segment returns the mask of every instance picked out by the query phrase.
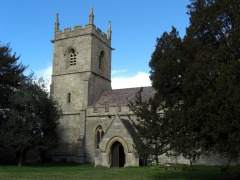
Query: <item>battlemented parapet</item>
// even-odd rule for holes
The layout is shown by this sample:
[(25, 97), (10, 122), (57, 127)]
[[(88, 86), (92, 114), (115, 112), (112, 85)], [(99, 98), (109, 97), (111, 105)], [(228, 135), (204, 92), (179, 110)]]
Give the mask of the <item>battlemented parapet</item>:
[(93, 9), (92, 9), (89, 16), (89, 21), (87, 25), (83, 26), (81, 26), (79, 25), (72, 28), (65, 28), (62, 30), (60, 29), (59, 16), (57, 13), (55, 20), (55, 34), (53, 42), (67, 38), (73, 38), (77, 36), (92, 35), (96, 36), (98, 38), (110, 46), (111, 42), (111, 37), (112, 33), (111, 22), (109, 22), (109, 26), (107, 32), (104, 32), (99, 28), (94, 25), (94, 16)]
[(133, 112), (131, 112), (128, 106), (109, 106), (105, 105), (107, 106), (89, 106), (87, 109), (87, 113), (85, 114), (89, 117), (100, 116), (115, 116), (116, 114), (125, 116), (129, 115), (133, 115)]

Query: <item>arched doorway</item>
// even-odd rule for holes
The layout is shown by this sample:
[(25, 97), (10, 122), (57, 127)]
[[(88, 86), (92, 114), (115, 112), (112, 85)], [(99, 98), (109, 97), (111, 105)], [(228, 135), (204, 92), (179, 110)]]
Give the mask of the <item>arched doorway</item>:
[(117, 141), (116, 142), (112, 144), (111, 149), (111, 167), (124, 167), (125, 161), (125, 156), (124, 149), (121, 143)]

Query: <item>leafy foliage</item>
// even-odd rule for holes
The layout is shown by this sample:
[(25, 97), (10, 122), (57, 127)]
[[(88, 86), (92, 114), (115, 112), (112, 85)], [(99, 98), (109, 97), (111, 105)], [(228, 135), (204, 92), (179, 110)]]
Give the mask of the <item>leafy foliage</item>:
[[(6, 151), (10, 150), (15, 151), (19, 166), (21, 165), (27, 152), (30, 150), (37, 150), (43, 155), (47, 150), (55, 146), (58, 141), (56, 130), (57, 122), (60, 113), (56, 104), (49, 97), (48, 93), (44, 89), (43, 83), (34, 81), (32, 76), (26, 76), (23, 74), (24, 68), (21, 64), (17, 64), (17, 59), (14, 54), (12, 57), (8, 47), (1, 47), (3, 52), (0, 58), (0, 68), (2, 77), (1, 86), (4, 93), (2, 94), (4, 101), (2, 101), (2, 114), (0, 126), (0, 138), (1, 148)], [(5, 93), (8, 87), (11, 93)], [(12, 78), (8, 79), (9, 74)]]
[(159, 105), (160, 107), (159, 101), (156, 101), (154, 97), (152, 100), (152, 98), (147, 101), (142, 101), (142, 88), (136, 95), (136, 101), (129, 102), (129, 106), (132, 111), (133, 111), (137, 118), (137, 123), (134, 123), (136, 129), (138, 133), (136, 137), (135, 138), (136, 145), (138, 150), (139, 150), (140, 159), (144, 160), (145, 164), (150, 154), (153, 155), (157, 165), (158, 163), (158, 156), (163, 154), (167, 152), (169, 149), (169, 123), (159, 111)]
[(139, 147), (137, 147), (139, 151), (144, 153), (149, 156), (150, 154), (155, 156), (155, 160), (158, 164), (158, 156), (168, 152), (172, 147), (174, 139), (173, 138), (173, 134), (178, 130), (174, 122), (175, 118), (168, 117), (173, 114), (179, 107), (181, 105), (182, 93), (181, 89), (182, 89), (184, 65), (185, 60), (183, 47), (181, 38), (179, 37), (178, 33), (173, 26), (171, 33), (164, 33), (161, 38), (157, 39), (156, 49), (153, 54), (150, 64), (151, 70), (151, 77), (153, 87), (157, 90), (155, 96), (147, 101), (142, 101), (141, 96), (141, 90), (136, 96), (135, 101), (129, 104), (130, 108), (138, 118), (137, 119), (138, 123), (135, 124), (136, 128), (138, 132), (138, 136), (136, 141)]
[(172, 29), (170, 33), (165, 32), (161, 37), (157, 39), (156, 50), (153, 52), (151, 60), (149, 64), (151, 68), (150, 77), (152, 81), (153, 86), (157, 91), (157, 96), (168, 105), (172, 106), (179, 102), (180, 99), (182, 99), (182, 85), (184, 66), (185, 58), (183, 46), (182, 41), (176, 29), (177, 28), (172, 27)]
[(0, 108), (2, 112), (9, 106), (9, 98), (13, 93), (15, 89), (21, 85), (21, 81), (24, 79), (23, 72), (25, 69), (25, 67), (20, 63), (19, 65), (17, 61), (18, 61), (19, 57), (16, 56), (16, 54), (11, 55), (11, 49), (7, 46), (0, 45), (0, 92), (1, 96), (0, 101)]
[(198, 142), (199, 149), (205, 152), (218, 153), (228, 158), (229, 162), (239, 156), (240, 125), (239, 112), (240, 99), (239, 98), (239, 80), (240, 53), (239, 49), (240, 39), (240, 24), (238, 20), (240, 19), (240, 2), (233, 0), (221, 0), (217, 1), (211, 0), (194, 0), (189, 7), (190, 23), (184, 43), (187, 50), (187, 59), (184, 83), (184, 105), (182, 111), (184, 121), (190, 125), (189, 131), (196, 134), (192, 139)]

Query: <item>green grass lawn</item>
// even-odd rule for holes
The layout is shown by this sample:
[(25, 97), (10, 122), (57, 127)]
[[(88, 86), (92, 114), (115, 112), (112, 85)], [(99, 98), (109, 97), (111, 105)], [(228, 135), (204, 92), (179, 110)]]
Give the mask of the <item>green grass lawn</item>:
[[(213, 179), (222, 179), (226, 180), (230, 179), (230, 175), (225, 175), (224, 174), (225, 178), (223, 178), (219, 167), (194, 166), (194, 170), (190, 170), (190, 169), (183, 166), (171, 167), (166, 168), (162, 166), (142, 167), (120, 168), (111, 168), (93, 167), (89, 165), (47, 165), (43, 166), (25, 166), (21, 167), (11, 166), (0, 166), (0, 180), (89, 180), (145, 180), (170, 179), (185, 180), (200, 179), (204, 180)], [(240, 167), (232, 167), (230, 173), (231, 171), (231, 176), (235, 176), (235, 179), (240, 170)]]

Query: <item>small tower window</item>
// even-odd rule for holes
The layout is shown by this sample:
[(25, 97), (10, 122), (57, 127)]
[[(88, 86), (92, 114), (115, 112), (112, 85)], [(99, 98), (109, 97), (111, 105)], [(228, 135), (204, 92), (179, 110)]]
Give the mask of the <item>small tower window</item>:
[(77, 57), (76, 52), (72, 47), (70, 50), (69, 48), (69, 53), (68, 57), (69, 63), (70, 66), (75, 65), (76, 65), (76, 61)]
[(104, 130), (103, 132), (102, 126), (98, 126), (96, 129), (96, 135), (95, 139), (96, 137), (95, 143), (96, 141), (96, 148), (98, 149), (99, 148), (99, 144), (102, 139), (104, 135)]
[(71, 93), (68, 93), (67, 96), (67, 103), (71, 103)]
[(102, 73), (103, 72), (104, 66), (104, 51), (101, 51), (99, 57), (99, 69)]

